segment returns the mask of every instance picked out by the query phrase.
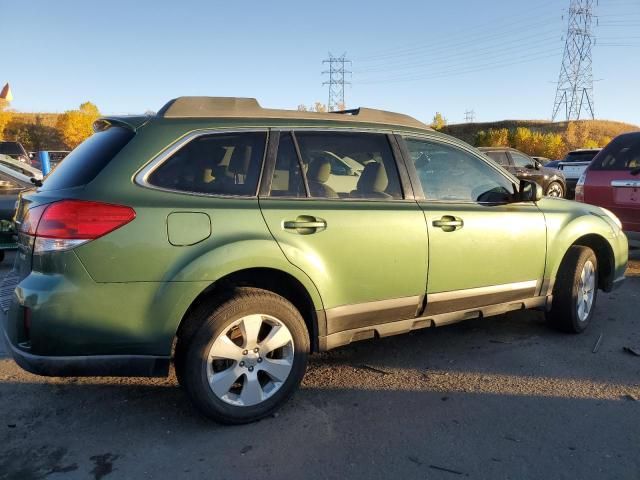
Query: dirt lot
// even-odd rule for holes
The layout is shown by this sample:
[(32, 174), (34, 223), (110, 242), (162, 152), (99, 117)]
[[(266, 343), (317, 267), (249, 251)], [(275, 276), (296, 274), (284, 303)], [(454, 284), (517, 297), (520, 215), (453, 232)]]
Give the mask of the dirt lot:
[[(640, 349), (640, 254), (636, 251), (629, 280), (618, 292), (599, 296), (594, 325), (583, 335), (563, 335), (547, 329), (539, 312), (521, 312), (375, 341), (357, 343), (313, 358), (301, 391), (274, 417), (243, 427), (221, 427), (202, 418), (194, 411), (174, 379), (52, 379), (36, 377), (21, 371), (8, 359), (0, 359), (0, 478), (32, 479), (119, 478), (418, 478), (443, 479), (469, 478), (640, 479), (640, 358), (622, 350), (626, 345)], [(591, 352), (601, 334), (603, 339), (596, 353)]]

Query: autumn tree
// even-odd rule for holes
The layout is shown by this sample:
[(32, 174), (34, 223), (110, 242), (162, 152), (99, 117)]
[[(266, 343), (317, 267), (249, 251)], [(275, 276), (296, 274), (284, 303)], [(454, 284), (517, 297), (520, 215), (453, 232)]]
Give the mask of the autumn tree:
[(11, 121), (13, 117), (13, 112), (3, 109), (5, 108), (0, 107), (0, 139), (1, 141), (4, 137), (4, 132), (6, 127)]
[(314, 112), (327, 112), (327, 106), (324, 104), (318, 101), (316, 101), (313, 106), (307, 107), (306, 105), (302, 104), (298, 105), (297, 110), (300, 111), (305, 112), (309, 111)]
[(86, 102), (81, 104), (78, 110), (73, 110), (67, 111), (59, 117), (56, 127), (60, 133), (61, 137), (68, 148), (73, 149), (93, 133), (92, 125), (97, 120), (100, 115), (98, 108), (90, 102)]
[(432, 128), (436, 130), (440, 130), (446, 126), (448, 122), (447, 123), (447, 119), (439, 112), (436, 112), (436, 113), (433, 118), (431, 125)]

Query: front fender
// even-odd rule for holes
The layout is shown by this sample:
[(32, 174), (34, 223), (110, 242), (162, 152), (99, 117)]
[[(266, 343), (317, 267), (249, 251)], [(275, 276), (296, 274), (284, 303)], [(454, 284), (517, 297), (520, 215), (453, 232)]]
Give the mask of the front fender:
[(628, 248), (624, 234), (604, 216), (603, 212), (597, 207), (561, 199), (545, 198), (539, 202), (539, 206), (544, 213), (547, 227), (547, 260), (545, 270), (545, 279), (550, 281), (550, 289), (557, 275), (561, 262), (568, 249), (583, 237), (590, 235), (596, 235), (606, 242), (613, 253), (613, 281), (623, 277), (627, 262)]

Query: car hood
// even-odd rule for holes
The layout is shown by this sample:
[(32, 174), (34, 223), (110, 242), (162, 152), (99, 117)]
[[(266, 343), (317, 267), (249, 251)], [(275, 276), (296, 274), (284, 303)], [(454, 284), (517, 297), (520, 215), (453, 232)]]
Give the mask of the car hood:
[(537, 203), (538, 207), (544, 212), (568, 212), (577, 213), (585, 215), (594, 215), (605, 218), (609, 216), (606, 210), (603, 208), (593, 205), (557, 197), (544, 197), (539, 201)]

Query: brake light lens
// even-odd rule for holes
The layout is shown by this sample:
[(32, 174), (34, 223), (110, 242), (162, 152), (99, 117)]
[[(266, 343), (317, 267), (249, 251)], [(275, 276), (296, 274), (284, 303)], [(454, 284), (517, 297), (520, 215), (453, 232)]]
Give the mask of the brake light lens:
[(35, 253), (66, 250), (99, 238), (125, 225), (133, 220), (137, 214), (131, 207), (91, 201), (71, 200), (63, 200), (53, 203), (33, 208), (29, 210), (21, 227), (22, 232), (35, 237)]
[(575, 188), (575, 200), (579, 202), (584, 202), (584, 186), (586, 179), (587, 172), (585, 171), (584, 171), (579, 178)]

